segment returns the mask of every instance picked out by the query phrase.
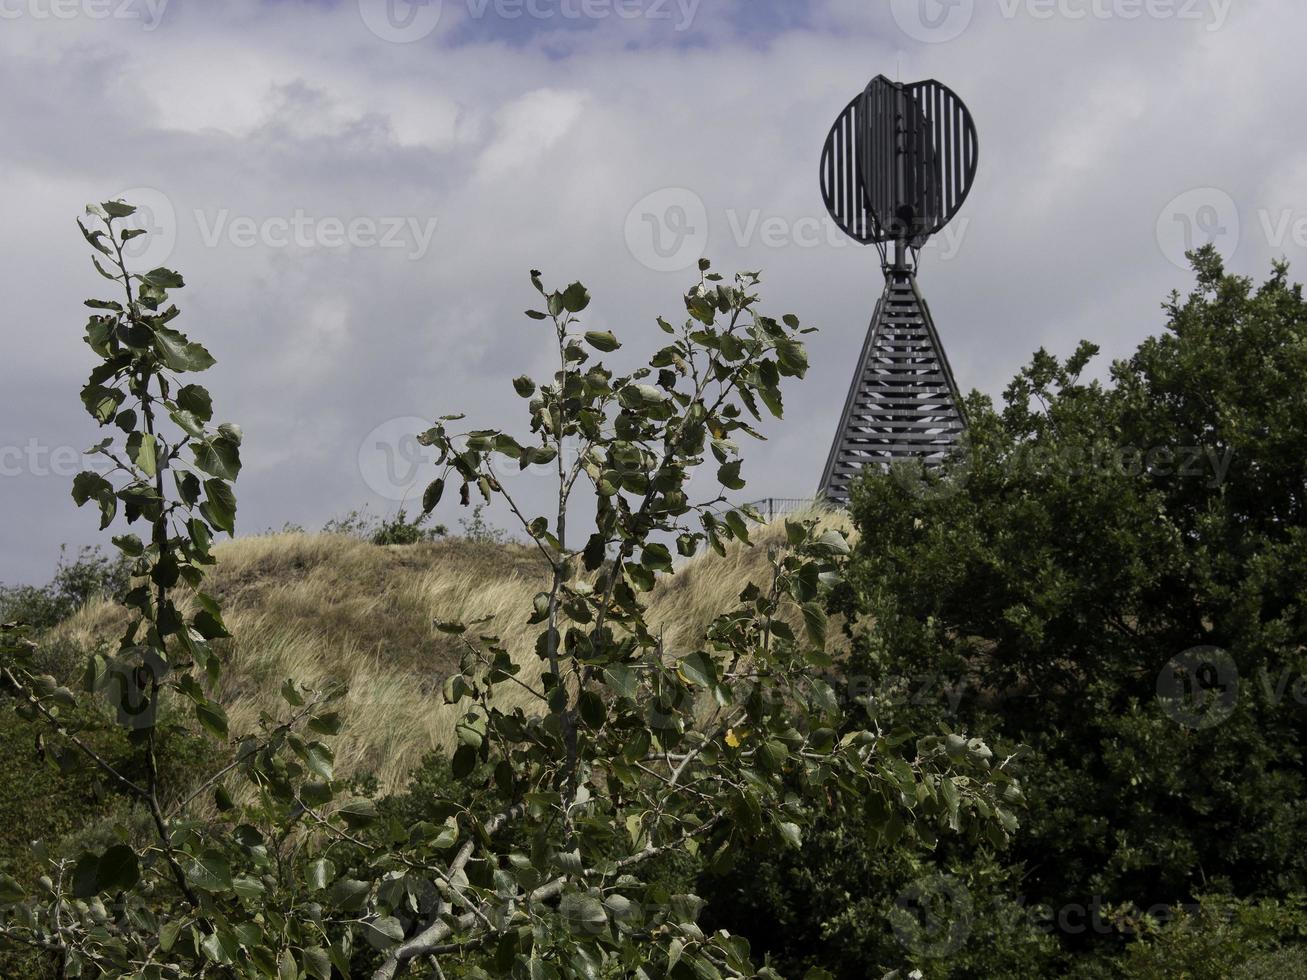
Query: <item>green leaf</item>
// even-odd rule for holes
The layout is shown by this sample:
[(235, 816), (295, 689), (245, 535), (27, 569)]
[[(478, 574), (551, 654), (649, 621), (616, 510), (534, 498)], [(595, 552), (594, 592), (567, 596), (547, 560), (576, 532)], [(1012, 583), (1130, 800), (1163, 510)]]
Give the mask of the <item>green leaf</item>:
[(212, 417), (212, 398), (205, 387), (195, 384), (188, 384), (178, 389), (176, 400), (178, 407), (189, 413), (202, 422), (208, 422)]
[(461, 700), (471, 690), (463, 674), (451, 674), (445, 681), (442, 687), (442, 696), (447, 704), (454, 704)]
[(202, 371), (212, 366), (216, 361), (202, 345), (189, 341), (181, 334), (168, 328), (160, 327), (155, 331), (154, 344), (156, 353), (169, 369), (176, 372)]
[(144, 545), (138, 536), (134, 534), (128, 534), (111, 537), (111, 542), (128, 557), (140, 557), (144, 552)]
[[(107, 256), (112, 257), (113, 253), (111, 249), (101, 241), (105, 236), (105, 232), (98, 230), (94, 232), (89, 231), (80, 219), (77, 219), (78, 226), (85, 239), (98, 251)], [(113, 278), (106, 274), (106, 278)], [(99, 265), (97, 261), (97, 269)]]
[(565, 289), (561, 296), (563, 306), (569, 313), (579, 313), (588, 307), (591, 298), (587, 289), (579, 282), (574, 282)]
[(330, 886), (326, 893), (328, 901), (346, 911), (355, 911), (362, 908), (370, 892), (370, 886), (365, 882), (353, 879), (340, 879)]
[(106, 424), (113, 418), (119, 406), (125, 399), (125, 395), (121, 390), (96, 384), (89, 384), (81, 391), (81, 399), (89, 414), (101, 424)]
[(736, 490), (743, 489), (746, 485), (739, 475), (742, 464), (740, 460), (735, 460), (720, 466), (717, 472), (718, 482), (729, 489)]
[(159, 946), (165, 952), (170, 952), (174, 946), (179, 935), (185, 924), (184, 920), (175, 919), (165, 922), (159, 929)]
[(315, 890), (323, 890), (334, 880), (337, 873), (336, 865), (328, 858), (318, 858), (308, 864), (306, 871), (306, 880), (310, 889)]
[(517, 376), (513, 381), (513, 385), (515, 390), (518, 395), (524, 398), (532, 397), (536, 390), (536, 385), (533, 379), (526, 375)]
[(215, 701), (207, 700), (195, 703), (195, 710), (198, 721), (209, 733), (220, 739), (225, 740), (228, 736), (229, 729), (227, 716), (223, 707)]
[(573, 933), (585, 935), (593, 935), (607, 927), (607, 916), (601, 899), (592, 893), (569, 892), (564, 894), (559, 904), (559, 914)]
[(122, 201), (114, 200), (115, 201), (103, 202), (100, 206), (108, 217), (115, 218), (127, 217), (135, 213), (137, 209), (133, 206)]
[(182, 276), (174, 271), (161, 267), (150, 271), (139, 277), (144, 282), (162, 289), (169, 289), (182, 288), (185, 284)]
[(611, 332), (590, 331), (584, 334), (584, 339), (594, 348), (605, 353), (617, 350), (622, 345)]
[(143, 433), (137, 447), (133, 461), (147, 476), (152, 477), (157, 474), (157, 442), (155, 437), (148, 433)]
[(319, 734), (330, 736), (338, 735), (344, 725), (339, 712), (328, 712), (310, 718), (307, 725), (308, 729)]
[(327, 952), (320, 947), (309, 947), (302, 950), (301, 959), (305, 974), (313, 980), (332, 980), (332, 967), (330, 958)]
[(216, 529), (234, 535), (236, 508), (235, 494), (225, 481), (215, 478), (203, 482), (206, 500), (201, 506), (201, 511), (207, 521)]
[(808, 638), (814, 646), (824, 648), (826, 640), (827, 624), (826, 613), (818, 602), (806, 602), (801, 607), (802, 613)]
[(132, 848), (125, 844), (110, 846), (101, 856), (86, 852), (79, 859), (74, 869), (73, 894), (79, 898), (90, 898), (102, 892), (117, 892), (132, 888), (140, 878), (138, 859)]
[(704, 687), (711, 687), (716, 683), (717, 677), (716, 664), (706, 653), (700, 651), (691, 654), (678, 662), (677, 666), (680, 673), (697, 686)]
[(632, 668), (621, 664), (614, 664), (604, 669), (605, 679), (609, 685), (619, 696), (634, 699), (638, 690), (638, 676)]
[(258, 879), (248, 876), (238, 876), (233, 878), (232, 889), (239, 898), (249, 901), (256, 901), (264, 897), (266, 890), (262, 882)]
[(484, 741), (486, 730), (486, 720), (484, 716), (474, 713), (468, 713), (457, 722), (455, 732), (459, 742), (474, 749), (480, 749)]
[(117, 509), (117, 501), (112, 484), (99, 474), (88, 471), (81, 471), (74, 478), (72, 492), (73, 499), (79, 507), (91, 499), (96, 499), (101, 508), (101, 529), (107, 528), (112, 521)]
[(232, 889), (232, 879), (230, 865), (226, 857), (220, 852), (211, 849), (205, 851), (197, 857), (192, 858), (186, 876), (189, 882), (198, 889), (209, 892), (218, 892)]
[(455, 751), (451, 760), (451, 772), (456, 779), (464, 779), (475, 770), (478, 759), (476, 751), (470, 745), (462, 744)]
[(398, 919), (392, 916), (385, 916), (370, 920), (365, 923), (366, 937), (371, 945), (378, 949), (385, 950), (402, 941), (404, 937), (404, 928)]
[(197, 443), (193, 447), (194, 460), (197, 468), (214, 477), (224, 480), (231, 481), (237, 479), (241, 466), (239, 447), (237, 443), (228, 438), (220, 436)]
[(802, 834), (798, 825), (791, 822), (780, 822), (777, 826), (780, 833), (785, 842), (791, 846), (797, 848), (801, 847), (802, 841)]
[(336, 812), (351, 828), (365, 827), (376, 821), (378, 815), (376, 805), (372, 800), (365, 798), (359, 798), (350, 801), (341, 806)]

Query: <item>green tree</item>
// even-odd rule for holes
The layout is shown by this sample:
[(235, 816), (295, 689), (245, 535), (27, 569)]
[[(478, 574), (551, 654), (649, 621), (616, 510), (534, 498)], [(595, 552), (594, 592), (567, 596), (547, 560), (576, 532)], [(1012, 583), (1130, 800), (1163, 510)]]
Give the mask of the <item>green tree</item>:
[[(1196, 289), (1167, 303), (1168, 329), (1113, 366), (1105, 384), (1081, 379), (1097, 349), (1085, 343), (1065, 362), (1041, 350), (1006, 390), (1001, 409), (974, 393), (969, 400), (970, 438), (966, 451), (936, 472), (907, 468), (868, 475), (855, 491), (852, 509), (861, 538), (838, 607), (873, 624), (861, 632), (854, 670), (880, 683), (893, 676), (926, 676), (966, 690), (955, 718), (935, 705), (883, 702), (879, 714), (916, 728), (945, 719), (1002, 745), (1027, 745), (1020, 767), (1031, 810), (1010, 852), (1023, 871), (1022, 900), (1058, 908), (1101, 900), (1104, 907), (1175, 905), (1202, 893), (1284, 897), (1307, 886), (1307, 818), (1300, 803), (1307, 786), (1302, 749), (1307, 728), (1307, 609), (1303, 589), (1307, 568), (1307, 304), (1280, 264), (1262, 286), (1226, 273), (1213, 250), (1195, 253)], [(1115, 947), (1124, 938), (1114, 929), (1058, 932), (1067, 949)]]

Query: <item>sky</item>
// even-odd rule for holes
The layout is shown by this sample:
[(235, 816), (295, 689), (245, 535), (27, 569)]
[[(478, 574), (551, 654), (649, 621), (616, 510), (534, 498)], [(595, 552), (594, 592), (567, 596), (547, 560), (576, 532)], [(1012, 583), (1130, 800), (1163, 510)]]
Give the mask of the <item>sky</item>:
[[(68, 494), (84, 449), (102, 437), (77, 398), (94, 358), (83, 342), (87, 298), (104, 293), (74, 222), (88, 202), (126, 197), (153, 233), (136, 267), (170, 266), (185, 275), (179, 326), (209, 348), (219, 363), (200, 379), (213, 392), (217, 416), (245, 430), (238, 527), (246, 535), (293, 524), (313, 529), (360, 506), (382, 515), (413, 503), (434, 472), (411, 438), (435, 416), (464, 411), (473, 425), (525, 433), (527, 417), (510, 379), (551, 372), (551, 336), (521, 313), (535, 302), (528, 269), (558, 288), (580, 279), (594, 296), (584, 327), (618, 333), (618, 367), (662, 343), (655, 316), (679, 317), (701, 255), (719, 271), (762, 270), (762, 309), (812, 324), (809, 377), (786, 391), (786, 419), (763, 426), (767, 441), (745, 446), (746, 499), (810, 496), (816, 487), (882, 279), (875, 251), (843, 238), (825, 213), (817, 178), (821, 147), (835, 115), (873, 75), (945, 81), (969, 104), (980, 136), (979, 174), (966, 205), (923, 253), (920, 277), (960, 386), (997, 396), (1036, 348), (1067, 355), (1083, 337), (1102, 346), (1096, 373), (1165, 326), (1162, 301), (1192, 285), (1183, 250), (1213, 240), (1233, 271), (1264, 279), (1272, 260), (1307, 261), (1307, 123), (1301, 113), (1307, 6), (1295, 0), (238, 0), (0, 0), (0, 339), (0, 583), (48, 580), (60, 547), (108, 541), (90, 510), (77, 511)], [(551, 485), (542, 473), (513, 476), (515, 495), (543, 510)], [(457, 530), (456, 505), (436, 517)]]

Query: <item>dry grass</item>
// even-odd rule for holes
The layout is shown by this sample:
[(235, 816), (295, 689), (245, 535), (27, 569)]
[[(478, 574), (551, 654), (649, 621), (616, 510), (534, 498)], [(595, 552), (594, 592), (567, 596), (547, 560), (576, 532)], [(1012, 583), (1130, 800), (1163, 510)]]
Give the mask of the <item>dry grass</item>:
[[(535, 593), (548, 586), (547, 567), (535, 550), (519, 544), (482, 544), (460, 539), (408, 546), (379, 547), (347, 536), (278, 534), (230, 541), (216, 549), (218, 561), (206, 588), (223, 601), (226, 623), (235, 637), (220, 648), (226, 661), (221, 692), (235, 735), (254, 730), (261, 711), (279, 712), (281, 683), (290, 676), (312, 688), (343, 681), (350, 689), (342, 708), (346, 729), (336, 743), (338, 773), (372, 772), (385, 792), (398, 788), (425, 753), (451, 743), (455, 710), (439, 696), (443, 679), (456, 667), (460, 653), (453, 639), (434, 629), (433, 620), (491, 619), (479, 631), (500, 635), (529, 684), (537, 681), (542, 664), (533, 652), (537, 628), (525, 625)], [(755, 547), (731, 547), (724, 558), (710, 553), (686, 562), (651, 593), (649, 617), (674, 655), (692, 652), (713, 617), (732, 606), (747, 583), (767, 584), (766, 546), (785, 538), (779, 522), (754, 532)], [(121, 629), (123, 611), (101, 602), (88, 607), (57, 629), (53, 638), (89, 648)], [(824, 514), (824, 520), (837, 524), (843, 519)], [(512, 704), (511, 684), (502, 696)]]

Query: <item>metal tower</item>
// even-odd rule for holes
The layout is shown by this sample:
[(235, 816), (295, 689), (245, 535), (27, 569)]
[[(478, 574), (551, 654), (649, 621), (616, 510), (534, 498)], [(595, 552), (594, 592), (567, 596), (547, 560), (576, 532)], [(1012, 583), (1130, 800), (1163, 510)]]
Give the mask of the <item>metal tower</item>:
[(864, 465), (888, 466), (899, 460), (919, 460), (928, 465), (942, 461), (962, 438), (966, 426), (960, 395), (928, 308), (916, 283), (919, 249), (955, 215), (971, 189), (976, 169), (978, 147), (974, 124), (963, 102), (940, 82), (895, 83), (879, 75), (839, 115), (827, 139), (821, 162), (822, 193), (829, 211), (842, 230), (862, 244), (876, 244), (886, 285), (872, 319), (818, 491), (819, 496), (842, 506), (848, 504), (850, 484)]

